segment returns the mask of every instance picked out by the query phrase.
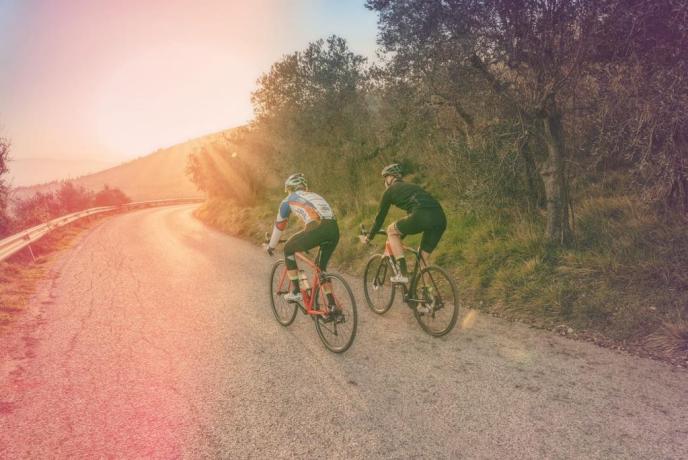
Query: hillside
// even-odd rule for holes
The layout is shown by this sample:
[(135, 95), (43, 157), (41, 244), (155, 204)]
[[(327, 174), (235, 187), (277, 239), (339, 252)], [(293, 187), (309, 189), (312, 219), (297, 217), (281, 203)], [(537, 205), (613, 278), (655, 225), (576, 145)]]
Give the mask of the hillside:
[[(169, 198), (203, 196), (188, 178), (185, 171), (188, 156), (195, 151), (205, 146), (222, 139), (222, 132), (208, 135), (166, 148), (158, 150), (148, 155), (96, 173), (82, 176), (72, 180), (77, 184), (91, 190), (101, 189), (105, 185), (121, 189), (125, 193), (134, 201), (142, 201)], [(13, 197), (22, 198), (39, 191), (44, 192), (55, 190), (60, 186), (58, 180), (45, 184), (27, 187), (18, 187), (13, 190)]]

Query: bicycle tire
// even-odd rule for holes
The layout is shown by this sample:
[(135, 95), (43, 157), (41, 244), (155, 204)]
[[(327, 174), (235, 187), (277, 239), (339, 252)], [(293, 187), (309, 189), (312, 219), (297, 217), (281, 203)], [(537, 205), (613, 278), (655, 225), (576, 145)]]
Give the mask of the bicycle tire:
[[(357, 309), (354, 295), (350, 287), (344, 278), (340, 275), (327, 273), (323, 275), (323, 281), (329, 281), (333, 287), (333, 292), (336, 296), (338, 307), (342, 307), (343, 322), (336, 321), (324, 322), (322, 316), (315, 316), (315, 327), (320, 338), (327, 349), (335, 353), (342, 353), (349, 349), (353, 342), (357, 331)], [(316, 304), (318, 308), (327, 308), (321, 300), (325, 296), (320, 293), (322, 286), (318, 286), (316, 293)], [(331, 340), (330, 335), (339, 336), (339, 332), (342, 332), (343, 343), (337, 345)], [(344, 289), (338, 289), (334, 287), (336, 282)], [(347, 297), (349, 301), (345, 307), (343, 299)], [(349, 325), (346, 327), (341, 325)]]
[[(368, 306), (374, 313), (381, 315), (387, 312), (393, 304), (395, 296), (396, 290), (395, 286), (389, 280), (389, 276), (393, 273), (389, 264), (389, 257), (382, 254), (374, 254), (368, 261), (365, 268), (363, 281), (365, 298)], [(382, 285), (378, 284), (380, 274), (379, 269), (383, 269), (382, 278)], [(384, 292), (387, 287), (389, 290), (389, 295)]]
[[(288, 326), (294, 321), (297, 311), (297, 304), (289, 303), (284, 300), (283, 295), (286, 291), (274, 291), (280, 287), (275, 285), (280, 282), (281, 269), (284, 265), (284, 260), (278, 260), (273, 266), (271, 274), (270, 289), (270, 296), (272, 311), (277, 321), (283, 326)], [(289, 282), (287, 279), (287, 291), (289, 288)]]
[[(450, 332), (454, 327), (457, 321), (459, 309), (459, 297), (456, 283), (446, 270), (438, 266), (429, 266), (422, 269), (415, 277), (410, 291), (412, 299), (417, 299), (413, 307), (414, 316), (423, 330), (431, 336), (440, 337)], [(442, 315), (449, 318), (445, 325), (439, 328), (433, 328), (429, 323), (428, 319), (436, 320), (438, 311), (446, 310), (447, 306), (452, 308), (448, 315)], [(447, 288), (440, 292), (438, 280), (445, 281)], [(430, 312), (423, 311), (424, 308), (430, 308)], [(426, 279), (430, 280), (431, 287), (425, 281)], [(418, 293), (419, 287), (424, 292)]]

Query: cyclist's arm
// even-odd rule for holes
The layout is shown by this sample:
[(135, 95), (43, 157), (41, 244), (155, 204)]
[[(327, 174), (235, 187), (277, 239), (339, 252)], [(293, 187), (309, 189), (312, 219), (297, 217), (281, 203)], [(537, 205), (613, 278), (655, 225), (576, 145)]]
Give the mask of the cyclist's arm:
[(287, 226), (289, 215), (291, 213), (291, 209), (287, 200), (284, 200), (280, 205), (277, 215), (272, 234), (268, 247), (274, 249), (277, 245), (283, 231)]
[(378, 214), (375, 219), (374, 223), (367, 237), (369, 241), (373, 241), (372, 240), (378, 232), (382, 226), (391, 205), (390, 193), (390, 189), (387, 189), (383, 195), (381, 201)]

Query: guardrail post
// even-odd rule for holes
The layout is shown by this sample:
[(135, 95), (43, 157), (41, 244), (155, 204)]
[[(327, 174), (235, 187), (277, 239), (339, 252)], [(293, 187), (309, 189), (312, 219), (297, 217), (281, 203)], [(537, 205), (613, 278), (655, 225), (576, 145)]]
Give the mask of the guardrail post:
[(35, 264), (36, 261), (36, 258), (32, 249), (32, 247), (30, 243), (28, 246), (29, 252), (32, 258), (32, 260)]

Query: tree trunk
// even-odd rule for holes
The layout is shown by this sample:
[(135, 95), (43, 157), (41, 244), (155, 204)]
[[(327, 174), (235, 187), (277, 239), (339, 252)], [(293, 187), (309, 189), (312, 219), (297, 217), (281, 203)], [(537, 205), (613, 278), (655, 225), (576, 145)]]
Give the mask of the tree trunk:
[(529, 206), (536, 208), (545, 208), (545, 198), (544, 185), (541, 177), (538, 172), (536, 164), (527, 141), (519, 145), (519, 152), (524, 160), (525, 166), (526, 179), (528, 188), (528, 198)]
[(561, 121), (561, 115), (555, 110), (553, 101), (550, 101), (545, 111), (543, 121), (543, 135), (547, 148), (547, 160), (541, 165), (540, 174), (545, 185), (546, 207), (546, 238), (551, 244), (564, 245), (570, 242), (572, 236), (569, 221), (569, 211), (568, 190), (566, 178), (564, 157), (563, 132)]

